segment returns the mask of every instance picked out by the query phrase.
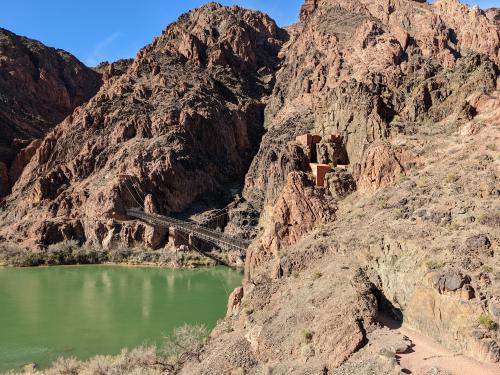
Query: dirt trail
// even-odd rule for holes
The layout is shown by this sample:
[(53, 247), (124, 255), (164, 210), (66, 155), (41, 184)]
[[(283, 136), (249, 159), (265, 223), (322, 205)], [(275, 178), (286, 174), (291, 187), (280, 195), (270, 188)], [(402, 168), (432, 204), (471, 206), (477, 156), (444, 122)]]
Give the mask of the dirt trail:
[(441, 345), (429, 338), (424, 336), (413, 330), (403, 326), (398, 329), (401, 333), (409, 338), (413, 344), (412, 352), (400, 355), (400, 363), (403, 368), (410, 370), (412, 374), (418, 375), (425, 374), (430, 368), (435, 367), (454, 375), (500, 375), (500, 364), (493, 364), (483, 363), (465, 356), (459, 353), (453, 352), (445, 348)]

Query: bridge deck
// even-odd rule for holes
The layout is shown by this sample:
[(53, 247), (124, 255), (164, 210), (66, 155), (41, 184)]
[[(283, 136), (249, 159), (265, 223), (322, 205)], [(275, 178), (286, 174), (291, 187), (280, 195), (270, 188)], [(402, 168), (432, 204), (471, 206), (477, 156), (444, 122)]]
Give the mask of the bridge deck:
[(163, 227), (171, 227), (179, 231), (189, 235), (192, 235), (200, 239), (213, 244), (224, 249), (230, 249), (242, 251), (246, 251), (249, 245), (249, 242), (215, 231), (192, 222), (188, 222), (156, 214), (149, 214), (137, 209), (127, 209), (127, 215), (132, 218), (139, 219), (151, 224)]

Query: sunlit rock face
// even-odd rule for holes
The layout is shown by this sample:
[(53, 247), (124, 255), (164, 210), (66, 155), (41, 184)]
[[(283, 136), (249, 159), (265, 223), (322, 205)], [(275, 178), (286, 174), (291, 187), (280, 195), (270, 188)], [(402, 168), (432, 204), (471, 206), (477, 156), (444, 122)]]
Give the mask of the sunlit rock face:
[(8, 193), (32, 155), (33, 144), (27, 151), (23, 151), (35, 139), (41, 138), (68, 115), (78, 106), (89, 100), (99, 89), (101, 82), (100, 74), (86, 67), (73, 56), (65, 51), (47, 47), (40, 42), (19, 36), (4, 29), (0, 29), (0, 161), (6, 165), (8, 178), (0, 178), (0, 198)]
[[(143, 234), (117, 222), (125, 218), (125, 209), (144, 205), (145, 196), (149, 194), (155, 197), (157, 211), (164, 214), (184, 210), (202, 193), (223, 191), (225, 184), (242, 181), (259, 144), (263, 129), (263, 113), (267, 96), (271, 93), (278, 61), (277, 55), (288, 34), (262, 13), (211, 3), (182, 16), (150, 44), (141, 50), (133, 61), (102, 67), (105, 80), (99, 92), (85, 105), (78, 108), (43, 140), (14, 189), (4, 218), (12, 224), (0, 229), (6, 239), (21, 239), (31, 246), (44, 246), (70, 238), (100, 244), (109, 233), (119, 233), (119, 240), (127, 244), (144, 241)], [(148, 237), (147, 242), (157, 242)]]

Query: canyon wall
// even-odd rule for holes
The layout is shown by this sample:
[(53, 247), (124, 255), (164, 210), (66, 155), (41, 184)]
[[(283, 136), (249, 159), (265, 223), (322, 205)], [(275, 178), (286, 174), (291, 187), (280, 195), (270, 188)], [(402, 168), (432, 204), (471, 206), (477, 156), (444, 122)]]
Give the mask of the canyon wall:
[(133, 62), (102, 66), (104, 82), (99, 92), (85, 105), (78, 108), (44, 139), (7, 200), (0, 237), (7, 241), (20, 241), (36, 249), (68, 239), (100, 246), (106, 237), (129, 245), (145, 241), (143, 226), (125, 221), (127, 208), (142, 206), (147, 195), (154, 196), (159, 212), (165, 214), (185, 210), (200, 194), (222, 192), (227, 184), (242, 180), (258, 147), (263, 130), (263, 114), (266, 96), (271, 92), (278, 63), (277, 55), (287, 36), (268, 16), (236, 7), (229, 8), (212, 3), (186, 14), (165, 29), (161, 36), (139, 52)]
[(41, 139), (77, 107), (87, 101), (98, 91), (101, 84), (100, 75), (84, 65), (73, 56), (65, 51), (48, 47), (37, 41), (19, 36), (4, 29), (0, 29), (0, 135), (0, 197), (7, 195), (19, 177), (24, 167), (29, 161)]

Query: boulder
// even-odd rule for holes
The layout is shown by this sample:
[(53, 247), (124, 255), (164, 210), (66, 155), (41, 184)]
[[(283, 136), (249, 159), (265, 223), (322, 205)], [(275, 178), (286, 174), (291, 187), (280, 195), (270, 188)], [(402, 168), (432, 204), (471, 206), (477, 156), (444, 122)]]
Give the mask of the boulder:
[(478, 254), (484, 254), (489, 256), (493, 256), (495, 254), (491, 248), (491, 243), (488, 236), (485, 234), (479, 234), (467, 238), (464, 244), (464, 251), (469, 253)]
[(466, 275), (459, 271), (448, 271), (443, 273), (435, 272), (428, 275), (428, 279), (431, 283), (431, 286), (435, 289), (441, 294), (449, 292), (455, 292), (460, 290), (466, 285), (470, 284), (471, 278), (467, 275)]

